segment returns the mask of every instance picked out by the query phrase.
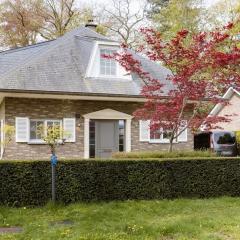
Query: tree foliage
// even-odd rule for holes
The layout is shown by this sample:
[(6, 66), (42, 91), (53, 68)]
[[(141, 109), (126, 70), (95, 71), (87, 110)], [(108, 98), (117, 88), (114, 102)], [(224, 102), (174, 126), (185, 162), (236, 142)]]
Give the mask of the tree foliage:
[(213, 116), (208, 116), (209, 110), (212, 106), (218, 103), (227, 104), (219, 97), (231, 86), (240, 89), (240, 49), (237, 45), (238, 41), (233, 41), (229, 33), (233, 27), (233, 23), (220, 30), (218, 29), (209, 33), (207, 32), (202, 32), (192, 35), (186, 30), (179, 31), (173, 38), (166, 42), (158, 31), (151, 29), (142, 29), (146, 44), (140, 47), (139, 51), (157, 64), (161, 63), (169, 68), (172, 73), (167, 78), (173, 87), (167, 94), (167, 100), (164, 100), (163, 95), (165, 86), (160, 79), (153, 78), (150, 73), (146, 72), (142, 67), (140, 61), (136, 60), (133, 55), (129, 52), (127, 46), (124, 46), (123, 51), (114, 55), (114, 57), (125, 69), (138, 75), (146, 83), (142, 89), (142, 95), (146, 98), (146, 102), (143, 107), (137, 110), (134, 114), (138, 119), (152, 120), (150, 126), (152, 131), (167, 131), (171, 152), (173, 143), (186, 128), (190, 128), (194, 132), (204, 122), (206, 129), (217, 128), (217, 123), (229, 121), (228, 116), (221, 117)]
[(169, 0), (148, 0), (149, 4), (150, 2), (151, 7), (150, 12), (149, 10), (150, 16), (151, 16), (155, 14), (158, 14), (162, 8), (162, 7), (167, 6), (167, 5), (169, 2)]
[(203, 9), (201, 5), (201, 0), (177, 0), (161, 1), (154, 0), (150, 13), (150, 17), (152, 21), (156, 24), (158, 29), (163, 35), (164, 39), (171, 39), (179, 31), (183, 29), (188, 29), (190, 33), (194, 33), (198, 31), (201, 26), (202, 22), (202, 15)]
[(69, 133), (65, 131), (64, 130), (60, 125), (54, 125), (54, 124), (50, 126), (40, 125), (37, 130), (39, 135), (41, 136), (41, 138), (50, 148), (51, 153), (55, 155), (56, 151), (56, 147), (61, 144), (65, 144), (64, 143), (66, 139), (63, 138), (68, 137)]
[(1, 147), (2, 151), (1, 154), (1, 158), (3, 157), (5, 148), (13, 139), (13, 137), (15, 133), (15, 127), (7, 124), (3, 124), (5, 125), (1, 126), (2, 128), (2, 133), (3, 133), (1, 137)]
[(79, 18), (79, 11), (75, 8), (75, 4), (76, 0), (44, 0), (43, 3), (43, 7), (40, 11), (39, 13), (39, 17), (41, 18), (44, 23), (39, 32), (40, 34), (43, 38), (48, 40), (56, 38), (63, 35), (71, 28), (73, 22), (78, 16)]
[(51, 40), (63, 35), (70, 30), (86, 23), (93, 15), (93, 11), (88, 7), (83, 7), (81, 8), (76, 6), (76, 0), (5, 0), (0, 6), (0, 17), (1, 25), (0, 23), (1, 40), (2, 44), (9, 47), (14, 47), (30, 45), (42, 40)]
[(8, 46), (14, 47), (21, 46), (25, 46), (31, 44), (35, 44), (37, 41), (37, 35), (44, 21), (38, 15), (39, 11), (42, 7), (41, 1), (31, 0), (8, 0), (3, 2), (0, 6), (0, 23), (1, 41), (3, 45)]
[(232, 33), (236, 35), (239, 34), (240, 30), (240, 24), (238, 20), (240, 19), (240, 2), (237, 0), (220, 0), (208, 9), (209, 20), (208, 23), (210, 29), (217, 27), (222, 26), (228, 23), (228, 22), (232, 22), (236, 23), (233, 29), (232, 28)]

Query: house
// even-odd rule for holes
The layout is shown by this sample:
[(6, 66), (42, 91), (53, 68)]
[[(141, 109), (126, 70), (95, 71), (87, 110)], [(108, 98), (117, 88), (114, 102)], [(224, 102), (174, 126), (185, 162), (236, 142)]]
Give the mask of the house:
[(240, 119), (239, 112), (240, 100), (240, 92), (235, 89), (231, 86), (224, 95), (223, 98), (224, 99), (228, 101), (228, 105), (222, 104), (220, 103), (216, 105), (210, 113), (210, 116), (218, 116), (223, 117), (227, 116), (227, 118), (231, 121), (227, 122), (221, 122), (216, 125), (220, 127), (219, 131), (220, 130), (233, 131), (240, 131)]
[[(110, 54), (119, 49), (119, 44), (99, 34), (87, 27), (80, 27), (55, 40), (40, 43), (35, 45), (0, 52), (0, 94), (1, 104), (0, 108), (1, 130), (1, 138), (4, 139), (4, 124), (16, 126), (15, 138), (5, 147), (1, 146), (1, 158), (6, 159), (42, 159), (49, 158), (49, 150), (37, 130), (39, 125), (52, 126), (62, 126), (64, 130), (69, 133), (64, 144), (57, 149), (58, 155), (67, 159), (98, 157), (105, 158), (118, 151), (159, 150), (168, 149), (168, 139), (165, 139), (163, 134), (159, 134), (152, 139), (147, 122), (135, 120), (131, 114), (146, 101), (140, 94), (144, 82), (135, 75), (127, 73), (116, 61), (104, 58), (102, 54)], [(172, 86), (166, 78), (170, 71), (158, 64), (151, 62), (143, 57), (136, 55), (144, 69), (159, 79), (165, 84), (163, 97), (166, 97), (169, 90)], [(186, 130), (178, 139), (174, 149), (193, 149), (192, 134)]]

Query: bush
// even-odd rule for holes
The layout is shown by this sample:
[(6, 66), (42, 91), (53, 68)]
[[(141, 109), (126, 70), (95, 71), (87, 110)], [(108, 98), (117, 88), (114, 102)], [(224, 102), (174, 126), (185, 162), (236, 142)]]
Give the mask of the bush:
[[(65, 203), (80, 201), (104, 201), (134, 199), (155, 199), (189, 197), (187, 198), (195, 197), (240, 196), (240, 162), (238, 158), (211, 158), (213, 159), (178, 160), (175, 159), (169, 160), (84, 160), (60, 161), (57, 166), (57, 197), (58, 201)], [(0, 203), (18, 206), (27, 205), (42, 205), (47, 203), (51, 197), (51, 167), (49, 162), (45, 161), (28, 161), (22, 162), (4, 161), (0, 163)]]
[(237, 152), (239, 156), (240, 150), (240, 131), (236, 131), (235, 133), (236, 137), (237, 148)]
[(200, 151), (175, 151), (171, 152), (161, 151), (154, 151), (148, 152), (150, 151), (140, 152), (129, 152), (131, 153), (121, 152), (115, 153), (113, 156), (113, 158), (120, 159), (146, 159), (169, 158), (185, 158), (183, 157), (189, 158), (202, 157), (200, 158), (207, 157), (215, 157), (217, 156), (215, 152), (209, 151), (202, 151), (198, 150)]

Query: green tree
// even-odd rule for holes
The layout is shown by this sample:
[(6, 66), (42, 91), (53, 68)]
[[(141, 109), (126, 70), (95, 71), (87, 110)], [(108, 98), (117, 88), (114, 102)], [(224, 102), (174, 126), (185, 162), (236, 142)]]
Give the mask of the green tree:
[(149, 5), (150, 3), (151, 9), (149, 12), (150, 14), (151, 15), (159, 13), (159, 11), (160, 11), (162, 7), (167, 6), (167, 5), (169, 2), (169, 0), (148, 0)]
[(2, 127), (3, 134), (0, 144), (1, 142), (1, 148), (3, 151), (1, 153), (1, 159), (3, 158), (4, 152), (6, 147), (12, 140), (15, 133), (15, 127), (10, 125), (4, 124)]
[(52, 154), (56, 154), (56, 147), (62, 144), (64, 144), (65, 140), (69, 135), (69, 133), (63, 130), (63, 129), (60, 125), (56, 124), (54, 124), (50, 126), (40, 125), (37, 130), (39, 135), (40, 135), (42, 140), (50, 147), (50, 150)]
[(170, 39), (179, 31), (183, 29), (187, 29), (193, 33), (197, 32), (201, 28), (202, 20), (202, 16), (204, 9), (201, 4), (201, 0), (172, 0), (166, 1), (158, 0), (154, 0), (150, 12), (150, 17), (153, 22), (157, 24), (158, 30), (162, 33), (164, 38)]
[(219, 0), (218, 2), (208, 9), (209, 20), (209, 24), (210, 28), (213, 28), (225, 25), (229, 22), (235, 23), (235, 25), (231, 32), (235, 36), (239, 34), (240, 30), (240, 21), (239, 23), (240, 17), (240, 4), (239, 0)]

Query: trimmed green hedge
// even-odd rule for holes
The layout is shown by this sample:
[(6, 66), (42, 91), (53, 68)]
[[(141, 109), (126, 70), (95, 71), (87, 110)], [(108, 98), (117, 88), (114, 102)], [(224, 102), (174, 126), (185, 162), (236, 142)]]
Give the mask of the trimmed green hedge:
[(176, 150), (171, 152), (161, 151), (139, 151), (133, 152), (135, 151), (129, 152), (118, 152), (113, 154), (113, 158), (118, 159), (147, 159), (152, 158), (157, 159), (162, 158), (166, 159), (167, 158), (181, 158), (186, 157), (191, 159), (194, 158), (198, 157), (202, 158), (209, 157), (216, 157), (217, 155), (215, 152), (206, 150), (207, 151), (202, 150), (196, 151), (197, 150), (187, 151), (176, 151)]
[[(214, 197), (226, 195), (229, 196), (240, 196), (240, 159), (218, 158), (213, 159), (175, 160), (107, 160), (87, 160), (59, 161), (57, 168), (57, 197), (59, 201), (66, 203), (81, 201), (103, 201), (133, 199), (155, 199), (187, 197)], [(6, 204), (18, 206), (25, 205), (42, 205), (48, 202), (51, 197), (51, 167), (49, 162), (45, 161), (27, 161), (23, 162), (11, 161), (0, 162), (0, 204)]]

